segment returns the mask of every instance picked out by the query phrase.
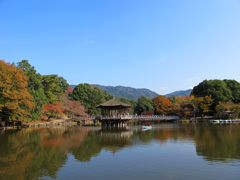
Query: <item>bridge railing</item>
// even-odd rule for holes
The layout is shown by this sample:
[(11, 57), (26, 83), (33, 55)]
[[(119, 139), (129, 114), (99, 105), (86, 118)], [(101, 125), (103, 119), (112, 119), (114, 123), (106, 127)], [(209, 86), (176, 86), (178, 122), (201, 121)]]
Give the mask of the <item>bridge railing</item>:
[(93, 116), (83, 117), (79, 117), (76, 119), (82, 120), (86, 120), (103, 119), (160, 119), (158, 120), (164, 119), (169, 120), (174, 119), (179, 120), (179, 116), (173, 116), (157, 115), (136, 115), (138, 116), (132, 115), (113, 115), (107, 116), (109, 115), (105, 115), (103, 116)]
[(132, 119), (133, 116), (131, 115), (113, 115), (107, 116), (109, 115), (104, 115), (102, 116), (96, 116), (96, 119)]
[(80, 120), (92, 120), (96, 119), (96, 116), (88, 116), (86, 117), (78, 117), (75, 119)]
[(139, 115), (137, 116), (133, 116), (133, 119), (179, 119), (179, 116), (172, 116), (158, 115)]

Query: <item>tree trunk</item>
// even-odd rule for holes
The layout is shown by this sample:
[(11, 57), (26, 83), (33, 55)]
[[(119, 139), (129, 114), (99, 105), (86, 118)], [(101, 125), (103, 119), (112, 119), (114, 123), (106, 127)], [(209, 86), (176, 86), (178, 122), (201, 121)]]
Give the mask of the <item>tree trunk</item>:
[(52, 116), (49, 116), (47, 120), (48, 122)]
[(5, 127), (9, 126), (8, 125), (8, 120), (5, 120)]

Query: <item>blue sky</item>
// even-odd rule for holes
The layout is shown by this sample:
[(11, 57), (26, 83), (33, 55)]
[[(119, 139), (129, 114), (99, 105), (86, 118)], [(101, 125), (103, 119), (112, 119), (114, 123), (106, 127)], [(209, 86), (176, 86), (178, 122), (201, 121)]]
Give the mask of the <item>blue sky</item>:
[(56, 74), (63, 77), (71, 84), (85, 83), (115, 86), (119, 85), (140, 88), (147, 88), (161, 94), (166, 94), (178, 90), (185, 90), (195, 86), (205, 79), (234, 79), (240, 82), (240, 0), (0, 0), (0, 59), (10, 62), (19, 62), (26, 58), (41, 75)]

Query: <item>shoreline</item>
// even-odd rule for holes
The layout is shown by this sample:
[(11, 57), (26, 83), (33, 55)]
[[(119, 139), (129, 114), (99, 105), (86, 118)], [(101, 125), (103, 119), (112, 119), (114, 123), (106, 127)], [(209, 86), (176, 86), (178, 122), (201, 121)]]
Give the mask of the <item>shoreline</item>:
[(54, 120), (47, 122), (49, 121), (45, 122), (42, 122), (29, 124), (25, 124), (14, 126), (10, 126), (0, 127), (0, 130), (4, 130), (17, 129), (27, 128), (36, 127), (47, 127), (62, 126), (77, 125), (77, 122), (74, 122), (74, 120), (70, 120), (68, 119), (66, 120), (62, 119), (60, 120)]

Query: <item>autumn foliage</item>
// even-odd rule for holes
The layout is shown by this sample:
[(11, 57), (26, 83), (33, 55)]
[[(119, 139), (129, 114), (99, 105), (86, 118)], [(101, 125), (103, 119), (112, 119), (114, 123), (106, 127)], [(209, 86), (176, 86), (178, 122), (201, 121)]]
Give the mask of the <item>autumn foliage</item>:
[(167, 97), (162, 95), (159, 95), (155, 97), (154, 96), (153, 100), (156, 104), (156, 111), (160, 114), (167, 114), (170, 109), (173, 105), (172, 101), (170, 101)]
[(67, 92), (61, 95), (60, 95), (59, 99), (61, 100), (60, 103), (61, 109), (62, 107), (62, 112), (66, 115), (70, 115), (74, 116), (72, 115), (82, 116), (87, 115), (86, 113), (87, 109), (82, 105), (80, 101), (75, 101), (69, 100), (68, 94), (68, 90)]
[(148, 116), (154, 115), (154, 113), (155, 112), (151, 111), (146, 113), (144, 112), (142, 112), (141, 115)]
[(85, 109), (83, 105), (82, 105), (80, 101), (73, 101), (69, 100), (67, 95), (68, 93), (68, 91), (66, 91), (66, 93), (61, 94), (59, 97), (59, 102), (56, 104), (48, 104), (44, 106), (44, 109), (43, 114), (48, 116), (48, 120), (52, 117), (59, 117), (64, 115), (68, 115), (75, 116), (73, 115), (82, 116), (88, 115), (86, 113), (87, 109)]
[(211, 111), (211, 107), (214, 101), (211, 96), (207, 96), (203, 97), (194, 97), (194, 103), (197, 105), (199, 113), (201, 114), (202, 117), (204, 113), (207, 113)]
[(67, 93), (67, 96), (70, 95), (68, 94), (74, 90), (71, 86), (70, 89), (69, 87), (66, 93)]
[(64, 106), (62, 107), (64, 114), (69, 115), (76, 115), (80, 116), (82, 115), (86, 115), (86, 113), (84, 113), (88, 110), (86, 108), (85, 110), (80, 101), (70, 101), (70, 100), (66, 102), (66, 106)]
[(51, 117), (59, 117), (63, 115), (63, 113), (61, 107), (58, 105), (51, 104), (47, 104), (43, 107), (44, 109), (43, 114), (47, 115), (48, 117), (48, 121), (49, 121)]
[(29, 77), (25, 76), (25, 72), (20, 68), (16, 68), (14, 64), (6, 63), (5, 61), (1, 60), (0, 61), (0, 113), (1, 111), (0, 117), (1, 119), (11, 121), (20, 120), (24, 120), (24, 117), (26, 117), (31, 114), (30, 113), (30, 109), (35, 107), (34, 103), (31, 101), (33, 98), (29, 93), (27, 89), (27, 84), (28, 78)]

